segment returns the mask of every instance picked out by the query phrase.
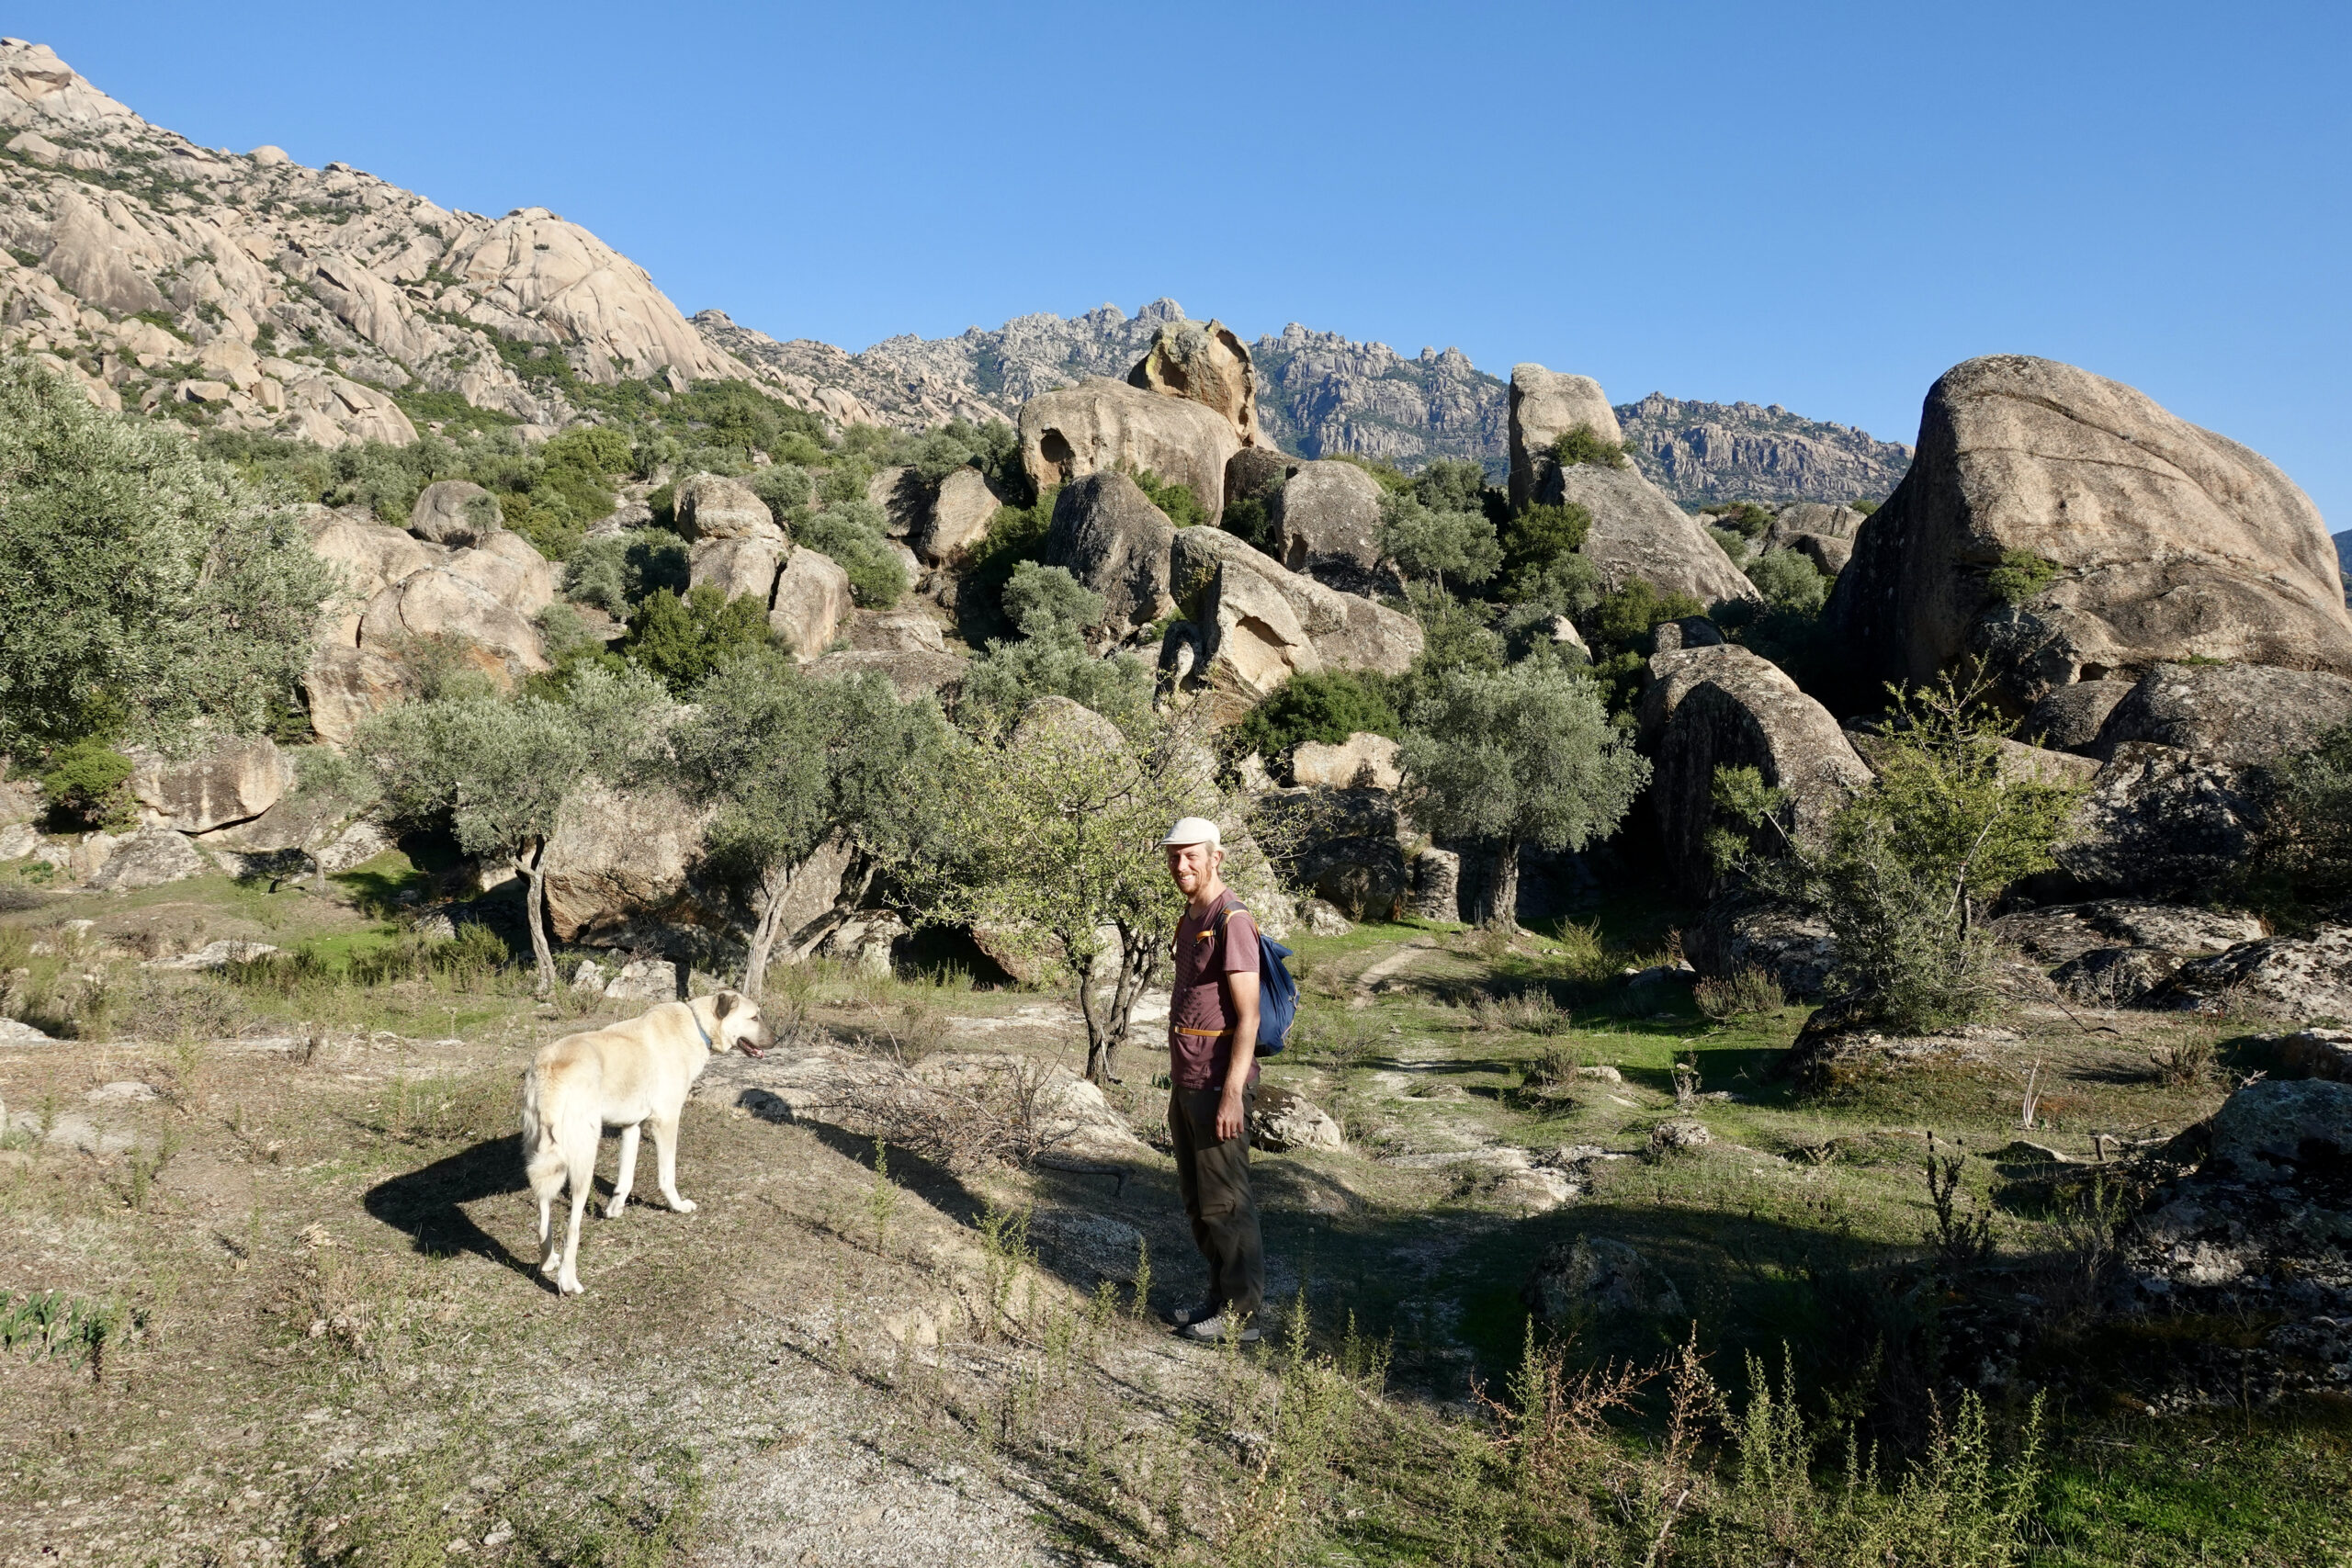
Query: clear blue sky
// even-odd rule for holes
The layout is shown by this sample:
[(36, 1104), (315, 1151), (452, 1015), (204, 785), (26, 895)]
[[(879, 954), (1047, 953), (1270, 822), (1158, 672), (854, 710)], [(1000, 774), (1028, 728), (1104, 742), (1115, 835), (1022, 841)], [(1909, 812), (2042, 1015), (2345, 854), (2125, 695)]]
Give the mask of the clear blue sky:
[(455, 208), (552, 207), (639, 260), (684, 310), (715, 306), (763, 331), (848, 345), (1169, 295), (1252, 336), (1293, 320), (1398, 347), (1456, 344), (1489, 370), (1526, 358), (1597, 376), (1618, 401), (1647, 393), (1772, 402), (1909, 441), (1928, 383), (1958, 359), (1996, 350), (2052, 355), (2134, 384), (2181, 414), (2262, 449), (2314, 495), (2335, 530), (2352, 526), (2352, 309), (2346, 302), (2352, 6), (2313, 4), (1628, 5), (162, 5), (17, 3), (3, 26), (40, 41), (151, 119), (213, 145), (279, 144), (308, 164), (340, 158)]

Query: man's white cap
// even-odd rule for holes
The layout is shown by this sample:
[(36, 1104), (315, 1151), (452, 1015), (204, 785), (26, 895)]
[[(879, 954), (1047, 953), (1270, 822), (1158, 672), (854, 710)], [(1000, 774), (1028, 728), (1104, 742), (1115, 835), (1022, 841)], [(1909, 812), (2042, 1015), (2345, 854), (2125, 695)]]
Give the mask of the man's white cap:
[(1162, 842), (1163, 848), (1205, 843), (1215, 847), (1221, 847), (1221, 831), (1215, 821), (1197, 817), (1186, 817), (1177, 821)]

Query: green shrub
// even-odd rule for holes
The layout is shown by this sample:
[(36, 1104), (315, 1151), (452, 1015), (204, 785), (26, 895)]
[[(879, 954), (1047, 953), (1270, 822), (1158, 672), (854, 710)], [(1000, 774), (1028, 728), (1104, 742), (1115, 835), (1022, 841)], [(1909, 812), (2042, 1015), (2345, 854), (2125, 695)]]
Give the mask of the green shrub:
[(832, 558), (845, 570), (855, 604), (868, 609), (888, 609), (896, 604), (910, 585), (904, 565), (890, 548), (884, 530), (885, 520), (879, 508), (860, 494), (857, 499), (836, 502), (796, 523), (794, 531), (797, 541)]
[(1848, 503), (1849, 509), (1859, 513), (1866, 517), (1874, 513), (1884, 503), (1882, 500), (1864, 498), (1857, 498)]
[(1833, 581), (1821, 573), (1811, 559), (1796, 550), (1784, 548), (1770, 550), (1747, 568), (1747, 575), (1774, 608), (1809, 616), (1817, 615), (1826, 602)]
[(1255, 753), (1269, 759), (1280, 756), (1303, 740), (1340, 745), (1352, 733), (1366, 732), (1397, 738), (1402, 728), (1385, 681), (1377, 675), (1334, 670), (1297, 673), (1227, 733), (1227, 742), (1235, 757)]
[(1057, 627), (1078, 632), (1101, 623), (1104, 607), (1103, 597), (1082, 585), (1064, 567), (1042, 567), (1035, 561), (1016, 561), (1001, 597), (1004, 614), (1023, 637), (1046, 637)]
[(1707, 534), (1730, 560), (1738, 565), (1747, 559), (1748, 537), (1734, 529), (1711, 525), (1706, 530)]
[(2042, 592), (2057, 576), (2060, 570), (2056, 562), (2029, 551), (2011, 549), (2003, 551), (1998, 565), (1986, 571), (1985, 586), (1999, 598), (2012, 606), (2022, 604)]
[(574, 601), (600, 607), (624, 620), (651, 593), (663, 590), (683, 594), (690, 579), (690, 549), (684, 538), (660, 528), (646, 528), (584, 540), (567, 562), (564, 592)]
[(1729, 529), (1748, 539), (1758, 538), (1768, 530), (1773, 520), (1773, 513), (1755, 502), (1742, 502), (1717, 510), (1718, 526)]
[(1564, 467), (1589, 465), (1620, 468), (1626, 466), (1628, 460), (1623, 444), (1607, 441), (1589, 424), (1580, 424), (1555, 439), (1550, 449), (1553, 457)]
[(989, 643), (987, 650), (967, 667), (955, 710), (958, 722), (974, 730), (1012, 726), (1033, 700), (1046, 694), (1068, 697), (1125, 726), (1136, 723), (1148, 715), (1153, 688), (1152, 669), (1129, 653), (1101, 660), (1091, 655), (1078, 628), (1048, 619), (1040, 634)]
[(1499, 495), (1489, 488), (1484, 468), (1474, 460), (1435, 457), (1410, 481), (1415, 498), (1432, 511), (1478, 513), (1493, 516), (1493, 502), (1499, 502)]
[(1275, 531), (1271, 512), (1266, 501), (1259, 496), (1228, 501), (1220, 517), (1219, 525), (1223, 531), (1240, 538), (1263, 553), (1273, 555), (1275, 547)]
[(1000, 506), (980, 540), (970, 550), (956, 604), (965, 640), (977, 646), (1010, 628), (1001, 610), (1001, 596), (1019, 563), (1036, 560), (1042, 554), (1059, 487), (1048, 487), (1027, 507)]
[(1653, 629), (1663, 623), (1705, 614), (1706, 606), (1691, 596), (1679, 592), (1661, 592), (1643, 578), (1630, 578), (1623, 587), (1600, 598), (1580, 626), (1597, 656), (1629, 651), (1646, 652)]
[(40, 775), (42, 795), (53, 823), (66, 830), (125, 831), (137, 824), (139, 810), (127, 784), (134, 767), (130, 759), (97, 739), (85, 738), (54, 752)]
[(1493, 525), (1482, 510), (1434, 510), (1412, 492), (1398, 491), (1384, 497), (1377, 534), (1378, 547), (1408, 578), (1443, 586), (1475, 587), (1492, 579), (1503, 563), (1503, 552)]
[(1577, 503), (1561, 505), (1533, 504), (1510, 519), (1504, 526), (1502, 537), (1505, 567), (1515, 577), (1532, 570), (1537, 573), (1579, 550), (1589, 536), (1592, 522), (1590, 512)]
[(1137, 469), (1131, 475), (1155, 506), (1162, 512), (1175, 527), (1181, 529), (1197, 525), (1207, 521), (1207, 511), (1188, 484), (1167, 482), (1150, 469)]
[(2275, 787), (2255, 875), (2261, 902), (2290, 913), (2299, 905), (2326, 905), (2352, 894), (2352, 724), (2326, 730), (2311, 749), (2281, 760), (2271, 771)]
[(768, 626), (766, 605), (749, 595), (728, 600), (717, 587), (706, 584), (690, 588), (683, 598), (666, 587), (656, 591), (631, 615), (628, 633), (620, 645), (624, 653), (681, 697), (687, 695), (724, 660), (746, 649), (775, 645), (777, 640)]

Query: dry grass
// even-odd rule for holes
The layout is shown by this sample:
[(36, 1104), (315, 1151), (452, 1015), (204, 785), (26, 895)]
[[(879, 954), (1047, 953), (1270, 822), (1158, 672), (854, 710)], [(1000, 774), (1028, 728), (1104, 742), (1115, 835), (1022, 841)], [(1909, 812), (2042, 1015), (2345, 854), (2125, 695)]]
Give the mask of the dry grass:
[(1726, 977), (1700, 979), (1693, 987), (1693, 999), (1704, 1016), (1719, 1022), (1737, 1018), (1775, 1013), (1787, 1005), (1787, 997), (1776, 976), (1752, 964)]

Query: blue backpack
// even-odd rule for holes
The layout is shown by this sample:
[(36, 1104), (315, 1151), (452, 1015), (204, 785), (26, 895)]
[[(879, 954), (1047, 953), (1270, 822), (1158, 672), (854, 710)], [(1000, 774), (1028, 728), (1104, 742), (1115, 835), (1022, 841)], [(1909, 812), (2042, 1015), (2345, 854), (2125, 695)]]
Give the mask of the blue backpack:
[[(1295, 1020), (1298, 989), (1283, 961), (1292, 955), (1292, 951), (1258, 931), (1261, 969), (1260, 1011), (1256, 1055), (1263, 1057), (1280, 1054), (1286, 1046), (1286, 1037)], [(1249, 912), (1238, 901), (1229, 904), (1219, 919), (1220, 931), (1235, 912)]]

